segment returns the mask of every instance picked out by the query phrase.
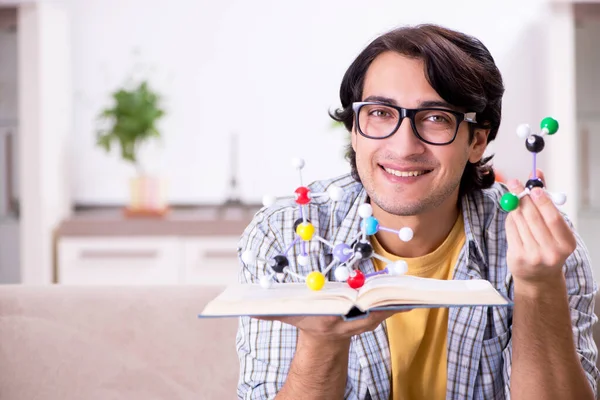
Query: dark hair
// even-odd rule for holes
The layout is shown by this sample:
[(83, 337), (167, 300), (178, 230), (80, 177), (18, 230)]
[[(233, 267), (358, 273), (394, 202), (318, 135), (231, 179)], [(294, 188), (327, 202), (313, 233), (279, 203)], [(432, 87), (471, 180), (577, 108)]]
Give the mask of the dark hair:
[[(330, 114), (333, 119), (344, 124), (348, 132), (352, 131), (354, 115), (351, 104), (356, 101), (361, 101), (365, 75), (372, 61), (379, 55), (387, 51), (393, 51), (406, 56), (423, 60), (427, 81), (445, 101), (468, 112), (476, 112), (477, 124), (469, 124), (470, 137), (469, 141), (473, 140), (475, 128), (490, 129), (487, 144), (496, 138), (501, 119), (501, 104), (504, 88), (501, 75), (489, 51), (477, 38), (433, 24), (425, 24), (412, 27), (402, 27), (386, 33), (372, 41), (358, 56), (349, 67), (343, 78), (340, 89), (341, 108)], [(488, 163), (494, 156), (489, 156), (475, 163), (468, 162), (463, 173), (459, 190), (461, 196), (474, 190), (488, 188), (495, 182), (495, 173)], [(346, 151), (346, 157), (351, 165), (351, 172), (354, 179), (360, 182), (356, 166), (356, 155), (350, 143)]]

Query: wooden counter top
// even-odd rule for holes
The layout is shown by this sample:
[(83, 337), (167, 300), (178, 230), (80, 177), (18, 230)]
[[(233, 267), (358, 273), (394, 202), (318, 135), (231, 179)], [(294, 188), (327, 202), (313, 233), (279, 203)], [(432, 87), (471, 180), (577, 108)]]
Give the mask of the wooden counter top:
[(261, 205), (245, 205), (240, 207), (199, 206), (197, 207), (175, 208), (163, 217), (126, 217), (122, 208), (114, 207), (91, 208), (76, 211), (59, 225), (56, 233), (58, 237), (107, 236), (208, 236), (241, 235), (246, 227), (251, 221), (254, 214), (260, 209)]

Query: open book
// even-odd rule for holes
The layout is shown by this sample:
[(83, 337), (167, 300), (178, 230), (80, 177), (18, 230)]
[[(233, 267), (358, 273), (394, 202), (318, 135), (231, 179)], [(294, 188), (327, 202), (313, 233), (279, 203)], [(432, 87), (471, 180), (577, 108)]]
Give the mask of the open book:
[(199, 317), (271, 316), (282, 315), (340, 315), (346, 319), (350, 319), (365, 315), (370, 311), (383, 309), (438, 308), (464, 306), (511, 306), (511, 301), (495, 290), (491, 283), (485, 280), (441, 280), (403, 275), (399, 276), (380, 275), (371, 278), (358, 290), (350, 288), (347, 283), (337, 282), (327, 282), (321, 291), (312, 291), (303, 283), (288, 283), (276, 284), (270, 289), (263, 288), (258, 284), (236, 284), (228, 287), (219, 295), (205, 306)]

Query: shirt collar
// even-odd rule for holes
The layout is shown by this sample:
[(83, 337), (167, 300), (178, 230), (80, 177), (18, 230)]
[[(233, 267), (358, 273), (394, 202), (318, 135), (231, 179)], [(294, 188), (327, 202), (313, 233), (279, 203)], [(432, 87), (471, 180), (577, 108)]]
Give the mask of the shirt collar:
[[(474, 197), (474, 193), (462, 195), (461, 203), (466, 239), (470, 258), (474, 257), (487, 266), (487, 259), (486, 252), (487, 248), (484, 238), (485, 227), (483, 206), (481, 201), (477, 201)], [(368, 200), (368, 196), (363, 186), (354, 201), (351, 214), (358, 216), (357, 208)], [(358, 232), (360, 225), (360, 218), (356, 218), (346, 227), (352, 232)]]
[(484, 239), (485, 225), (483, 215), (484, 215), (481, 202), (477, 202), (474, 198), (474, 194), (466, 194), (462, 196), (461, 203), (464, 221), (464, 226), (467, 243), (469, 243), (469, 251), (474, 251), (474, 255), (482, 262), (487, 265), (486, 259), (487, 261), (486, 253), (487, 247)]

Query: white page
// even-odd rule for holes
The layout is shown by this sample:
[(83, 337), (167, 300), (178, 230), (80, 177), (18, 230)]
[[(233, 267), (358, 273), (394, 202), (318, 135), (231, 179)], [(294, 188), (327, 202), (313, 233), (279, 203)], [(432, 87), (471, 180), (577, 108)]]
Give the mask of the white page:
[(378, 275), (368, 280), (360, 290), (361, 295), (373, 289), (381, 287), (403, 288), (420, 291), (449, 291), (468, 292), (487, 291), (494, 290), (490, 282), (482, 279), (472, 280), (443, 280), (418, 277), (406, 275), (397, 276), (383, 275)]

